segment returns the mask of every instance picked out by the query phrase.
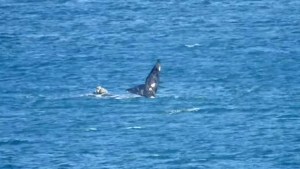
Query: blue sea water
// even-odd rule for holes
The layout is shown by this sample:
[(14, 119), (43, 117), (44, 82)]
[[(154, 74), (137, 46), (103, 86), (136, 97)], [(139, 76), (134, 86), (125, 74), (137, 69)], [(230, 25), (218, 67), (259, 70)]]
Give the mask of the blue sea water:
[[(120, 169), (146, 168), (254, 169), (296, 169), (300, 167), (300, 0), (167, 0), (163, 1), (151, 0), (132, 0), (124, 1), (102, 0), (0, 0), (0, 168), (62, 168), (91, 169), (106, 168)], [(161, 59), (162, 67), (160, 87), (156, 99), (137, 97), (126, 92), (125, 89), (143, 83), (147, 75), (157, 59)], [(92, 96), (92, 92), (98, 84), (106, 88), (115, 96), (110, 98)]]

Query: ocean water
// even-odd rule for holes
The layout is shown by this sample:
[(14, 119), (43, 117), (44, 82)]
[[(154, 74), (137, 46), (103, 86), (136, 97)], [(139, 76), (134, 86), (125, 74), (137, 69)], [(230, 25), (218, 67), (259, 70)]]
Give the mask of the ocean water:
[[(300, 0), (167, 0), (163, 1), (151, 0), (131, 0), (125, 1), (103, 0), (0, 0), (0, 169), (28, 168), (125, 169), (141, 168), (220, 169), (300, 169), (300, 9)], [(159, 58), (162, 64), (161, 83), (156, 99), (148, 99), (127, 93), (125, 89), (143, 83), (155, 62)], [(92, 94), (98, 84), (109, 90), (113, 97), (97, 97)]]

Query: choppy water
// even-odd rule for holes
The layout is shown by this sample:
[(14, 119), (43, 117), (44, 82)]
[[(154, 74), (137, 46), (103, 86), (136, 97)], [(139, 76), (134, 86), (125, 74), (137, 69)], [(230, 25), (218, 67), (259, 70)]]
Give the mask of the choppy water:
[[(170, 0), (166, 1), (144, 0), (117, 1), (109, 0), (0, 0), (0, 168), (159, 168), (175, 168), (250, 169), (254, 168), (265, 169), (293, 169), (300, 168), (300, 102), (300, 2), (296, 0), (235, 0), (231, 1), (219, 0), (188, 0), (184, 1)], [(127, 94), (125, 89), (143, 82), (158, 57), (162, 63), (161, 85), (157, 98), (148, 99)], [(99, 98), (91, 95), (97, 85), (102, 85), (114, 94), (114, 98)]]

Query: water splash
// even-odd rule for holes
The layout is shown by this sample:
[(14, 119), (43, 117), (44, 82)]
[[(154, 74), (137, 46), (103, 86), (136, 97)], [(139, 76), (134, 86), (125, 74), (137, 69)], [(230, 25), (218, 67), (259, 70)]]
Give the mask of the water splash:
[(201, 109), (197, 107), (193, 107), (193, 108), (179, 109), (171, 110), (167, 112), (170, 114), (174, 114), (186, 112), (197, 112)]

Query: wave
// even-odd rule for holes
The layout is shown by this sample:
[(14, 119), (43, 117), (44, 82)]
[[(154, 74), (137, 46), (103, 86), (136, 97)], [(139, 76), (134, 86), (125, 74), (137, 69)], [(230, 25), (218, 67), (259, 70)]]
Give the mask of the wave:
[(89, 127), (91, 128), (87, 128), (86, 131), (97, 131), (98, 129), (94, 127)]
[(126, 129), (142, 129), (144, 127), (138, 126), (134, 126), (130, 127), (126, 127)]
[(167, 111), (169, 114), (174, 114), (186, 112), (197, 112), (201, 109), (197, 107), (193, 107), (193, 108), (179, 109), (178, 109)]
[(33, 142), (29, 140), (15, 139), (3, 139), (1, 140), (0, 141), (0, 145), (12, 145), (27, 144), (31, 143)]
[(113, 95), (105, 96), (94, 94), (90, 94), (86, 96), (90, 96), (100, 99), (114, 99), (118, 100), (129, 99), (140, 98), (143, 96), (129, 94)]
[(189, 48), (192, 48), (200, 46), (200, 44), (196, 43), (194, 44), (186, 44), (185, 46)]
[[(124, 93), (120, 92), (120, 94), (112, 94), (104, 96), (97, 94), (95, 94), (91, 92), (86, 92), (88, 93), (84, 93), (66, 94), (59, 95), (57, 94), (48, 96), (46, 95), (39, 95), (35, 97), (33, 95), (31, 99), (35, 99), (38, 100), (42, 99), (47, 100), (65, 100), (72, 99), (89, 98), (102, 99), (106, 99), (125, 100), (130, 99), (145, 98), (142, 96), (129, 93)], [(152, 99), (156, 99), (163, 100), (170, 99), (174, 100), (187, 99), (198, 99), (203, 97), (198, 96), (180, 95), (176, 95), (168, 93), (160, 93), (157, 97), (149, 98)]]

